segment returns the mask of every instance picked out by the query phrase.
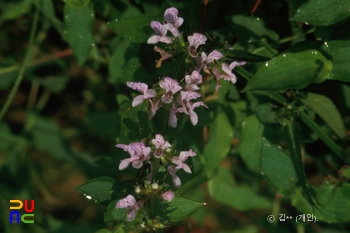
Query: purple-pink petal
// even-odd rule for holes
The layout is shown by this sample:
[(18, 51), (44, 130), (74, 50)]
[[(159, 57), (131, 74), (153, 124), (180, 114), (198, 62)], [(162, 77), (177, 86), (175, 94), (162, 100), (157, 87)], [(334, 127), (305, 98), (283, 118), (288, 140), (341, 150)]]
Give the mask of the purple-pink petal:
[(170, 190), (169, 190), (165, 192), (161, 195), (162, 199), (169, 202), (173, 200), (175, 196), (174, 192), (173, 192)]
[(169, 116), (168, 125), (174, 128), (178, 127), (177, 126), (177, 119), (176, 114), (177, 110), (175, 106), (176, 105), (172, 105), (172, 107), (170, 109)]
[(123, 170), (127, 168), (131, 162), (131, 159), (130, 158), (126, 158), (128, 159), (121, 160), (121, 162), (119, 166), (119, 170)]

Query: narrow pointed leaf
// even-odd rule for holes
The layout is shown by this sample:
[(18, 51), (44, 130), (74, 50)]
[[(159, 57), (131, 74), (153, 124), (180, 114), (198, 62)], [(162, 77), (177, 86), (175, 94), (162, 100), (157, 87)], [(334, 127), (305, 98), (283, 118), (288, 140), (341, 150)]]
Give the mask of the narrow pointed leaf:
[(262, 144), (263, 132), (264, 128), (263, 124), (259, 122), (255, 115), (251, 115), (253, 116), (246, 117), (242, 124), (242, 135), (241, 142), (239, 148), (240, 153), (242, 158), (245, 163), (251, 170), (255, 171), (259, 171), (260, 155)]
[(227, 154), (231, 145), (231, 142), (233, 134), (233, 130), (228, 119), (226, 115), (223, 111), (219, 111), (210, 129), (209, 136), (209, 143), (205, 146), (204, 151), (205, 162), (206, 162), (205, 168), (209, 177), (212, 176), (211, 175), (220, 164), (222, 160)]
[(313, 93), (308, 93), (307, 99), (303, 99), (303, 102), (317, 113), (326, 123), (336, 134), (338, 137), (343, 138), (346, 136), (345, 133), (345, 126), (341, 116), (338, 110), (332, 101), (327, 97), (326, 96)]
[(261, 153), (261, 171), (263, 175), (272, 187), (278, 192), (282, 194), (288, 195), (293, 191), (296, 186), (297, 180), (297, 176), (292, 162), (289, 156), (280, 148), (275, 145), (270, 143), (267, 139), (264, 138)]

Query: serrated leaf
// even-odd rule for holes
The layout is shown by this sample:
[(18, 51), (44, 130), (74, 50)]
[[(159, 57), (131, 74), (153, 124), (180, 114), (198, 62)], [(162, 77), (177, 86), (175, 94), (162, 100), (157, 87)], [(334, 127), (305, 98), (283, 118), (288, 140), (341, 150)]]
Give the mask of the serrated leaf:
[(144, 101), (143, 103), (135, 107), (131, 107), (124, 113), (122, 117), (121, 128), (121, 132), (117, 139), (119, 144), (120, 143), (129, 143), (130, 141), (139, 140), (148, 136), (150, 131), (150, 127), (148, 117), (148, 105), (147, 101)]
[(325, 122), (337, 135), (338, 137), (343, 138), (346, 136), (345, 131), (345, 126), (343, 122), (342, 118), (338, 110), (332, 101), (327, 97), (326, 96), (313, 93), (308, 93), (307, 98), (303, 99), (302, 101), (308, 106), (316, 112)]
[(318, 51), (313, 49), (309, 49), (301, 52), (286, 52), (275, 57), (268, 61), (264, 66), (259, 69), (252, 80), (248, 82), (248, 85), (244, 88), (243, 92), (257, 90), (283, 91), (287, 89), (301, 89), (306, 87), (312, 83), (321, 83), (329, 77), (332, 69), (332, 62), (328, 60)]
[(324, 184), (318, 187), (314, 187), (315, 192), (319, 205), (315, 208), (309, 204), (307, 200), (303, 198), (300, 192), (296, 192), (292, 199), (292, 203), (295, 207), (301, 211), (306, 214), (313, 214), (318, 221), (322, 221), (330, 223), (344, 223), (350, 221), (350, 184), (346, 183), (336, 184), (338, 185), (328, 184)]
[(115, 20), (111, 22), (110, 21), (109, 27), (118, 34), (118, 35), (127, 40), (138, 43), (146, 42), (149, 37), (150, 37), (152, 33), (152, 29), (150, 27), (150, 23), (153, 19), (154, 21), (154, 16), (146, 15), (136, 15), (132, 16), (126, 16), (120, 19)]
[(339, 0), (335, 1), (323, 0), (311, 0), (300, 6), (296, 11), (294, 15), (291, 19), (296, 21), (303, 22), (307, 24), (316, 25), (322, 25), (324, 26), (336, 23), (346, 18), (350, 17), (350, 2), (347, 0)]
[(88, 57), (90, 49), (93, 47), (92, 28), (93, 30), (94, 14), (92, 4), (85, 5), (87, 6), (76, 8), (70, 7), (69, 5), (65, 5), (64, 12), (64, 28), (67, 35), (69, 45), (72, 49), (74, 54), (77, 59), (79, 64), (82, 65)]
[(226, 115), (222, 110), (218, 110), (218, 113), (214, 121), (211, 126), (209, 133), (209, 143), (205, 146), (204, 150), (205, 164), (206, 162), (205, 168), (207, 172), (208, 177), (212, 176), (211, 175), (220, 164), (222, 160), (227, 154), (230, 148), (233, 134), (233, 129)]
[(155, 209), (155, 214), (156, 216), (160, 216), (163, 221), (176, 222), (178, 222), (184, 220), (188, 218), (196, 212), (197, 210), (205, 205), (205, 203), (201, 203), (188, 199), (180, 197), (176, 197), (170, 202), (157, 202), (156, 200)]
[(114, 84), (116, 81), (125, 83), (127, 81), (133, 81), (133, 75), (136, 73), (134, 72), (142, 66), (138, 58), (135, 58), (139, 52), (139, 46), (132, 42), (128, 40), (120, 40), (116, 47), (113, 51), (113, 53), (109, 62), (109, 76), (110, 74), (109, 81)]
[(116, 208), (116, 205), (119, 200), (120, 199), (117, 199), (109, 203), (108, 208), (107, 206), (107, 211), (104, 216), (104, 221), (107, 222), (113, 221), (116, 220), (123, 220), (126, 214), (129, 210), (125, 208)]
[(322, 47), (322, 49), (326, 52), (332, 57), (333, 67), (333, 68), (330, 74), (329, 79), (334, 80), (338, 80), (348, 82), (350, 82), (350, 65), (349, 67), (350, 61), (350, 40), (335, 40), (333, 41), (329, 41), (324, 43)]
[(264, 177), (275, 190), (280, 193), (288, 195), (296, 187), (297, 177), (292, 161), (286, 153), (275, 145), (270, 143), (267, 139), (264, 138), (263, 141), (261, 153), (261, 171)]
[(115, 179), (108, 177), (100, 177), (93, 179), (75, 188), (75, 189), (81, 193), (87, 198), (96, 202), (99, 203), (112, 200), (112, 196), (114, 191), (113, 187), (114, 187), (116, 183)]
[(239, 148), (240, 154), (242, 158), (245, 163), (251, 170), (255, 171), (259, 171), (260, 158), (260, 154), (262, 146), (262, 142), (264, 126), (258, 120), (254, 114), (250, 116), (245, 118), (245, 119), (242, 123), (242, 135), (241, 142)]
[(271, 209), (271, 202), (268, 200), (256, 194), (250, 187), (246, 186), (237, 186), (228, 181), (223, 174), (217, 173), (208, 183), (208, 187), (209, 193), (212, 198), (220, 203), (239, 210), (244, 211), (255, 209)]

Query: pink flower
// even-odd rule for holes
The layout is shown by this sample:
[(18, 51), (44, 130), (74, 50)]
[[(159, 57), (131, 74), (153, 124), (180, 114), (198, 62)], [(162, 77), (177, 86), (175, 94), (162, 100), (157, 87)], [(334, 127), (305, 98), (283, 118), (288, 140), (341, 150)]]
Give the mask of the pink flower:
[(122, 160), (119, 166), (119, 170), (122, 170), (128, 167), (131, 162), (132, 166), (137, 169), (141, 168), (143, 164), (143, 161), (146, 161), (150, 159), (150, 155), (151, 149), (150, 147), (145, 147), (144, 143), (139, 142), (135, 142), (133, 143), (128, 144), (130, 145), (121, 144), (117, 144), (116, 147), (118, 148), (122, 148), (124, 151), (129, 153), (130, 157), (126, 159)]
[(182, 89), (181, 85), (180, 87), (177, 81), (171, 78), (167, 77), (164, 80), (160, 81), (159, 86), (164, 89), (165, 89), (166, 93), (162, 96), (162, 101), (165, 103), (171, 103), (173, 99), (173, 95)]
[(167, 9), (166, 10), (164, 14), (164, 18), (167, 23), (167, 24), (164, 25), (164, 29), (165, 28), (170, 31), (173, 35), (173, 36), (178, 37), (180, 36), (180, 33), (178, 29), (183, 23), (183, 18), (179, 17), (178, 16), (178, 11), (176, 8), (172, 7)]
[(175, 196), (175, 195), (171, 190), (167, 190), (169, 191), (164, 192), (161, 196), (162, 199), (169, 202), (173, 200)]
[(116, 208), (125, 208), (129, 210), (128, 214), (127, 212), (127, 217), (128, 221), (133, 221), (135, 218), (137, 210), (139, 210), (142, 205), (144, 204), (140, 203), (137, 203), (135, 199), (132, 195), (128, 195), (128, 196), (124, 198), (119, 200), (116, 205)]
[(185, 165), (185, 161), (190, 157), (192, 157), (196, 156), (196, 153), (191, 150), (187, 151), (184, 151), (180, 152), (180, 156), (179, 157), (175, 156), (172, 158), (172, 162), (178, 166), (168, 166), (167, 170), (171, 176), (174, 187), (178, 188), (181, 187), (181, 182), (180, 178), (176, 175), (176, 173), (179, 169), (183, 169), (185, 172), (190, 173), (191, 173), (190, 167), (186, 164)]
[(202, 77), (200, 73), (198, 71), (194, 70), (191, 74), (192, 75), (186, 75), (185, 78), (186, 84), (185, 89), (190, 91), (194, 91), (199, 90), (199, 87), (196, 85), (202, 83)]
[(161, 24), (161, 23), (156, 21), (152, 21), (150, 25), (154, 31), (156, 35), (151, 36), (148, 40), (147, 43), (150, 44), (155, 44), (159, 42), (159, 41), (164, 43), (168, 44), (172, 42), (172, 38), (168, 36), (166, 36), (168, 28)]
[(189, 157), (193, 157), (196, 156), (196, 153), (191, 150), (187, 151), (184, 151), (180, 152), (180, 156), (179, 157), (175, 156), (172, 158), (172, 162), (178, 166), (174, 167), (176, 168), (176, 171), (180, 169), (182, 169), (186, 172), (188, 173), (192, 173), (191, 170), (187, 164), (185, 164), (185, 162)]
[(154, 152), (154, 156), (157, 158), (160, 158), (163, 154), (165, 149), (166, 149), (172, 146), (171, 145), (168, 141), (165, 141), (162, 135), (158, 134), (155, 137), (155, 139), (152, 139), (152, 144), (155, 145), (156, 149)]
[(218, 60), (222, 58), (222, 53), (216, 50), (213, 50), (208, 56), (203, 52), (202, 51), (201, 58), (201, 67), (203, 67), (204, 72), (209, 73), (210, 73), (207, 67), (207, 65), (211, 63), (215, 60)]
[(180, 178), (176, 175), (176, 171), (177, 171), (175, 167), (173, 166), (168, 166), (167, 170), (171, 176), (172, 178), (172, 180), (174, 187), (178, 188), (181, 187), (181, 182)]
[(229, 65), (225, 63), (222, 64), (222, 70), (226, 73), (222, 74), (217, 71), (213, 72), (218, 80), (222, 78), (225, 80), (230, 81), (234, 84), (234, 82), (235, 84), (237, 79), (236, 77), (232, 72), (233, 69), (237, 66), (241, 66), (246, 64), (246, 62), (238, 62), (234, 61)]
[(176, 8), (172, 7), (167, 9), (166, 10), (164, 14), (164, 18), (166, 22), (174, 25), (174, 27), (178, 28), (182, 25), (184, 21), (183, 18), (179, 17), (178, 16), (178, 10)]
[(178, 127), (177, 126), (177, 119), (176, 114), (177, 110), (174, 104), (173, 104), (171, 108), (170, 109), (169, 116), (168, 125), (174, 128)]
[(148, 90), (148, 85), (140, 82), (127, 82), (127, 86), (142, 93), (142, 95), (139, 95), (135, 97), (132, 103), (133, 108), (134, 107), (142, 103), (143, 101), (143, 100), (152, 98), (156, 96), (156, 94), (155, 90), (151, 89)]
[(195, 33), (191, 36), (186, 37), (188, 38), (189, 44), (188, 48), (187, 48), (190, 55), (190, 56), (195, 57), (199, 56), (198, 55), (196, 51), (196, 50), (200, 44), (201, 45), (205, 44), (205, 43), (207, 39), (205, 36), (199, 33)]
[(181, 91), (180, 94), (181, 96), (179, 100), (178, 101), (181, 105), (183, 107), (178, 108), (176, 112), (185, 113), (185, 114), (190, 116), (191, 121), (193, 125), (196, 125), (198, 122), (198, 116), (194, 111), (194, 109), (200, 106), (205, 106), (203, 107), (209, 108), (202, 102), (197, 102), (193, 103), (189, 100), (196, 99), (201, 96), (199, 93), (192, 91)]
[(153, 119), (153, 118), (157, 111), (161, 106), (159, 104), (160, 101), (156, 100), (158, 101), (155, 101), (149, 100), (149, 114), (148, 116), (149, 120)]

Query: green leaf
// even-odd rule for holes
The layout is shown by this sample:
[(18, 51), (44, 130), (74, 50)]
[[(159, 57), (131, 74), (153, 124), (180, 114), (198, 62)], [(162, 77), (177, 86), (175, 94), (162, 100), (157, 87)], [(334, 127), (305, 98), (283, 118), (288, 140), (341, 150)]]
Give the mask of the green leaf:
[(176, 197), (170, 202), (155, 202), (155, 216), (160, 216), (163, 221), (176, 222), (178, 222), (184, 220), (188, 218), (196, 212), (197, 210), (205, 205), (205, 203), (201, 203), (188, 199), (180, 197)]
[(311, 0), (300, 6), (296, 11), (294, 15), (291, 19), (297, 21), (303, 22), (307, 24), (316, 25), (322, 25), (324, 26), (336, 23), (340, 21), (349, 17), (350, 15), (350, 2), (347, 0), (339, 0), (335, 1), (323, 0)]
[(96, 202), (99, 203), (112, 200), (113, 188), (114, 187), (116, 182), (115, 179), (108, 177), (100, 177), (93, 179), (75, 188), (75, 189), (81, 193), (87, 198)]
[(121, 122), (121, 132), (117, 139), (118, 143), (129, 143), (130, 141), (139, 140), (148, 137), (150, 131), (150, 127), (148, 117), (148, 105), (147, 101), (144, 101), (143, 103), (135, 107), (131, 107), (123, 114)]
[(101, 229), (95, 232), (96, 233), (112, 233), (114, 232), (107, 229)]
[(88, 5), (90, 1), (91, 0), (65, 0), (63, 1), (71, 7), (74, 8), (84, 7)]
[(119, 200), (120, 199), (117, 199), (109, 203), (108, 208), (107, 206), (107, 211), (104, 216), (104, 221), (107, 222), (113, 221), (116, 220), (123, 220), (126, 214), (129, 210), (125, 208), (116, 208), (116, 205)]
[(315, 111), (325, 122), (337, 135), (337, 136), (341, 138), (345, 138), (346, 134), (345, 133), (345, 126), (343, 122), (342, 118), (338, 110), (332, 101), (327, 97), (326, 96), (313, 93), (308, 93), (307, 98), (302, 100), (305, 104)]
[(261, 153), (261, 171), (263, 175), (272, 187), (279, 193), (288, 195), (296, 187), (297, 177), (293, 164), (289, 156), (282, 150), (275, 145), (270, 143), (267, 139), (264, 138)]
[(300, 192), (296, 192), (292, 199), (292, 204), (298, 209), (304, 213), (309, 214), (314, 214), (314, 215), (318, 221), (322, 221), (330, 223), (344, 223), (350, 221), (350, 184), (346, 183), (336, 184), (338, 185), (330, 184), (324, 184), (318, 187), (314, 188), (318, 202), (319, 202), (318, 208), (314, 208), (310, 205), (306, 199), (304, 199)]
[(1, 20), (11, 20), (16, 18), (28, 12), (32, 3), (32, 0), (23, 0), (18, 3), (10, 3), (5, 5), (4, 9), (2, 9), (2, 15)]
[(332, 57), (333, 67), (332, 71), (330, 74), (329, 79), (334, 80), (338, 80), (348, 82), (350, 82), (350, 65), (349, 67), (350, 61), (350, 40), (332, 40), (334, 41), (325, 42), (323, 46), (322, 45), (322, 49), (326, 52)]
[(212, 198), (220, 203), (239, 210), (244, 211), (255, 209), (267, 209), (271, 208), (271, 202), (268, 200), (256, 194), (250, 187), (246, 186), (235, 186), (232, 181), (228, 180), (226, 172), (218, 172), (208, 183), (208, 187), (209, 193)]
[(120, 19), (117, 19), (109, 23), (110, 28), (123, 38), (129, 40), (129, 41), (139, 43), (146, 42), (149, 37), (151, 36), (152, 32), (152, 30), (150, 26), (151, 21), (155, 19), (153, 15), (134, 15), (132, 16), (126, 16)]
[(205, 168), (207, 172), (208, 177), (212, 176), (211, 175), (220, 164), (222, 159), (226, 156), (230, 148), (233, 134), (233, 129), (226, 115), (223, 111), (219, 109), (216, 117), (210, 128), (209, 135), (209, 143), (205, 146), (204, 151), (205, 162), (206, 162)]
[(73, 161), (73, 156), (71, 152), (71, 149), (68, 145), (63, 138), (59, 128), (54, 122), (48, 119), (34, 115), (29, 115), (28, 119), (25, 126), (30, 132), (31, 137), (33, 141), (34, 146), (38, 149), (49, 154), (57, 159), (62, 159), (68, 161)]
[(273, 41), (278, 41), (279, 37), (277, 33), (271, 30), (266, 27), (264, 22), (262, 19), (250, 16), (242, 15), (233, 15), (235, 16), (225, 17), (225, 20), (228, 24), (233, 30), (233, 31), (239, 35), (240, 35), (238, 39), (243, 42), (248, 43), (252, 38), (258, 41), (260, 41), (261, 38), (266, 37), (270, 38)]
[(41, 85), (42, 85), (47, 89), (57, 94), (61, 92), (65, 88), (68, 83), (69, 79), (68, 77), (61, 77), (53, 76), (55, 77), (50, 77), (43, 79), (39, 79)]
[(133, 77), (137, 69), (141, 68), (141, 63), (137, 57), (139, 52), (139, 45), (135, 44), (128, 40), (119, 40), (119, 42), (114, 50), (110, 60), (109, 61), (109, 81), (114, 84), (116, 81), (125, 83), (127, 81), (133, 81)]
[(273, 58), (257, 71), (254, 77), (243, 90), (243, 92), (258, 90), (263, 90), (282, 91), (288, 89), (301, 89), (306, 87), (312, 83), (320, 83), (329, 77), (332, 67), (332, 62), (328, 60), (318, 51), (313, 49), (299, 52), (286, 52)]
[(250, 116), (245, 118), (245, 119), (242, 123), (242, 135), (241, 142), (239, 148), (240, 154), (242, 158), (245, 163), (250, 169), (254, 171), (258, 171), (259, 169), (260, 158), (260, 154), (262, 146), (262, 139), (264, 127), (263, 124), (260, 123), (255, 115)]
[(341, 177), (343, 178), (350, 179), (350, 166), (348, 166), (346, 165), (342, 167), (339, 172), (340, 176)]
[(55, 12), (54, 6), (52, 0), (43, 0), (45, 1), (40, 1), (41, 5), (40, 9), (43, 15), (48, 18), (55, 27), (58, 32), (62, 33), (62, 22), (56, 17)]
[(82, 65), (88, 57), (90, 49), (92, 48), (93, 44), (92, 32), (94, 19), (94, 12), (91, 4), (90, 4), (83, 7), (75, 8), (70, 7), (69, 5), (65, 5), (64, 12), (64, 25), (65, 33), (67, 34), (68, 42), (73, 51), (73, 52), (77, 59), (79, 64)]
[(268, 103), (263, 103), (254, 108), (254, 112), (259, 120), (261, 122), (264, 124), (274, 124), (278, 123), (276, 119), (276, 114), (274, 113), (272, 108), (270, 104)]

